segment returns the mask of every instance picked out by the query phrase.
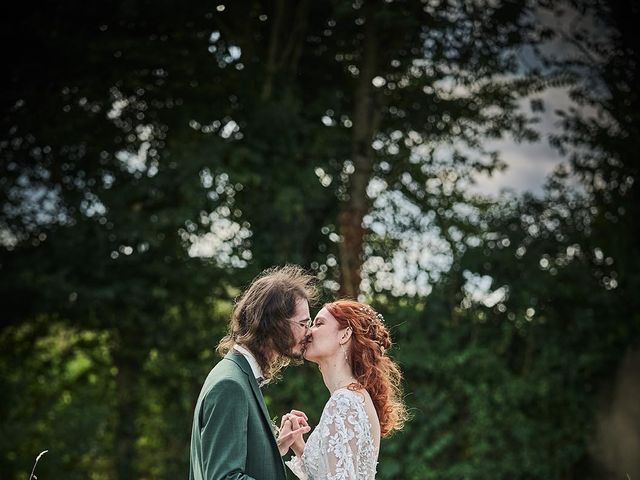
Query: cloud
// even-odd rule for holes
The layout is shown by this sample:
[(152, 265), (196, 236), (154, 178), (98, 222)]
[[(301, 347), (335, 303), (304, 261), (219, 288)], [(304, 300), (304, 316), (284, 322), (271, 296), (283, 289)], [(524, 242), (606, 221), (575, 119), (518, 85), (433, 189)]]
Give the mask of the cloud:
[(541, 99), (546, 110), (538, 113), (539, 121), (536, 128), (540, 134), (540, 140), (532, 143), (518, 143), (510, 138), (487, 142), (485, 147), (498, 151), (507, 168), (499, 172), (495, 172), (490, 176), (486, 174), (478, 174), (475, 178), (476, 184), (470, 187), (470, 191), (498, 197), (503, 190), (511, 190), (521, 194), (526, 191), (536, 194), (541, 194), (547, 176), (560, 164), (568, 160), (557, 151), (550, 146), (548, 140), (550, 135), (560, 129), (559, 120), (556, 110), (567, 110), (571, 107), (580, 108), (569, 98), (567, 88), (552, 88), (534, 97), (522, 100), (520, 108), (531, 115), (530, 100), (534, 98)]

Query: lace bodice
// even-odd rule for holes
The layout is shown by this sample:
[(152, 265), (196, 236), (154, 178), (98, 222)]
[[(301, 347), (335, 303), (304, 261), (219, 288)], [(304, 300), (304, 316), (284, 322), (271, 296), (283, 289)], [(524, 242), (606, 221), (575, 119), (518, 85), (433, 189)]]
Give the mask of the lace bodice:
[(333, 394), (325, 406), (319, 424), (310, 435), (301, 458), (294, 456), (286, 464), (300, 480), (375, 480), (378, 453), (375, 448), (368, 416), (365, 410), (364, 400), (361, 394), (347, 389), (338, 389)]

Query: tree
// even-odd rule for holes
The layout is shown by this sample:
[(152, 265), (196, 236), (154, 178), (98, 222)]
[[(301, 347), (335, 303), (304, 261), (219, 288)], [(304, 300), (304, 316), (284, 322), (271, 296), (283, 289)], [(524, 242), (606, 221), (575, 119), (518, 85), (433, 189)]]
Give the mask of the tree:
[[(348, 36), (335, 36), (339, 52), (334, 59), (344, 64), (342, 85), (353, 85), (353, 89), (342, 92), (344, 106), (335, 112), (335, 118), (347, 118), (347, 127), (352, 128), (350, 152), (342, 155), (348, 160), (337, 191), (339, 201), (338, 228), (340, 235), (340, 295), (356, 296), (360, 290), (366, 229), (365, 217), (372, 210), (372, 197), (367, 191), (373, 179), (392, 191), (399, 192), (426, 214), (434, 210), (434, 204), (442, 201), (441, 191), (432, 195), (425, 183), (437, 179), (443, 169), (465, 171), (456, 175), (467, 180), (474, 171), (490, 172), (500, 165), (496, 156), (483, 151), (481, 139), (500, 136), (509, 132), (520, 138), (531, 138), (533, 133), (527, 126), (527, 119), (516, 110), (516, 99), (532, 87), (531, 79), (515, 75), (519, 68), (516, 53), (518, 47), (537, 41), (537, 28), (527, 20), (526, 14), (531, 5), (526, 2), (444, 4), (434, 5), (424, 2), (397, 2), (390, 5), (367, 0), (336, 11), (336, 24), (356, 24), (356, 30), (342, 29)], [(450, 147), (448, 166), (444, 167), (437, 159), (437, 148)]]
[[(63, 320), (71, 327), (108, 333), (109, 358), (116, 369), (114, 455), (117, 478), (132, 478), (135, 474), (136, 421), (143, 396), (139, 379), (152, 349), (163, 349), (175, 340), (175, 318), (167, 314), (173, 308), (188, 315), (190, 307), (214, 293), (220, 298), (226, 297), (225, 268), (241, 263), (244, 244), (242, 225), (233, 220), (233, 196), (237, 189), (222, 172), (210, 173), (229, 145), (225, 137), (217, 134), (213, 142), (195, 134), (188, 121), (204, 108), (195, 86), (218, 71), (202, 44), (208, 6), (196, 5), (180, 19), (171, 3), (98, 5), (77, 3), (32, 10), (23, 9), (3, 33), (24, 47), (10, 53), (10, 69), (2, 95), (4, 137), (0, 143), (2, 159), (2, 210), (0, 221), (3, 244), (0, 261), (2, 272), (3, 321), (11, 324), (24, 323), (42, 315)], [(208, 237), (224, 227), (232, 234), (214, 254), (201, 253)], [(180, 319), (182, 329), (194, 328), (188, 316)], [(217, 100), (217, 91), (213, 83), (209, 99)], [(195, 17), (201, 28), (187, 28)], [(163, 57), (156, 54), (164, 44)], [(42, 68), (47, 75), (35, 74)]]
[[(277, 257), (271, 246), (284, 243), (289, 259), (316, 266), (321, 276), (341, 295), (356, 296), (360, 290), (363, 244), (368, 228), (364, 217), (372, 211), (372, 197), (366, 192), (372, 181), (404, 194), (426, 212), (432, 209), (426, 198), (431, 196), (423, 184), (444, 169), (438, 158), (442, 147), (449, 147), (449, 166), (467, 180), (473, 171), (489, 171), (501, 166), (495, 154), (483, 151), (481, 139), (510, 133), (521, 139), (534, 137), (527, 118), (516, 110), (518, 97), (545, 84), (521, 74), (516, 49), (540, 40), (542, 30), (527, 16), (532, 4), (525, 2), (445, 4), (436, 6), (423, 2), (299, 2), (293, 5), (282, 1), (272, 5), (235, 2), (216, 18), (212, 49), (223, 58), (230, 51), (242, 52), (240, 78), (250, 86), (234, 99), (234, 117), (244, 135), (225, 164), (232, 177), (241, 179), (245, 188), (236, 200), (253, 228), (253, 244), (257, 267), (263, 258)], [(269, 215), (264, 215), (264, 202), (251, 199), (273, 198)], [(291, 205), (303, 205), (293, 216)], [(405, 184), (419, 185), (420, 194)], [(273, 177), (269, 184), (259, 179)]]

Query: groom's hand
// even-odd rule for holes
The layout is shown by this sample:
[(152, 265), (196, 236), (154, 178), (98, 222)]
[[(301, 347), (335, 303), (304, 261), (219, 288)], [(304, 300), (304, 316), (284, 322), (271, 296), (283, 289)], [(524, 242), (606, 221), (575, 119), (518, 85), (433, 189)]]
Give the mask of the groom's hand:
[[(287, 414), (282, 417), (280, 428), (278, 433), (277, 442), (278, 448), (281, 455), (282, 456), (286, 454), (293, 443), (298, 438), (302, 438), (303, 433), (308, 433), (310, 429), (303, 417), (294, 416), (294, 415)], [(304, 425), (300, 423), (299, 418), (304, 421)]]
[[(292, 448), (296, 456), (301, 457), (305, 446), (305, 442), (302, 434), (307, 432), (301, 432), (295, 435), (290, 448)], [(304, 421), (306, 425), (306, 421), (303, 417), (293, 416), (289, 418), (291, 418), (292, 429), (297, 432)]]
[(293, 421), (294, 417), (298, 419), (298, 420), (301, 425), (308, 426), (308, 419), (305, 413), (301, 411), (293, 409), (282, 418), (288, 418)]
[(301, 411), (293, 409), (293, 410), (290, 411), (288, 415), (291, 415), (299, 417), (304, 418), (305, 421), (308, 421), (308, 419), (305, 413)]
[(292, 410), (292, 411), (282, 416), (280, 425), (279, 430), (282, 429), (287, 421), (291, 421), (297, 419), (301, 426), (309, 426), (306, 414), (304, 412), (296, 410)]

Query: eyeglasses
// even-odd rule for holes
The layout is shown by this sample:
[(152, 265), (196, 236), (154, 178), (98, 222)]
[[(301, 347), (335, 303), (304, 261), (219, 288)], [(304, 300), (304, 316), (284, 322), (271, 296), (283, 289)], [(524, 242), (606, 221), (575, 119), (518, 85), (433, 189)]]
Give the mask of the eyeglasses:
[(290, 322), (297, 325), (301, 328), (304, 328), (305, 330), (311, 328), (312, 324), (313, 324), (313, 320), (309, 319), (308, 320), (296, 321), (291, 321), (290, 319)]

